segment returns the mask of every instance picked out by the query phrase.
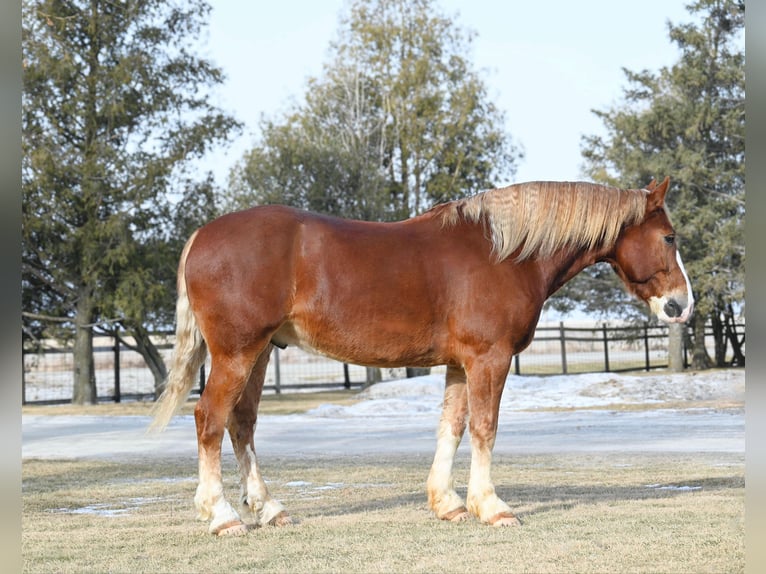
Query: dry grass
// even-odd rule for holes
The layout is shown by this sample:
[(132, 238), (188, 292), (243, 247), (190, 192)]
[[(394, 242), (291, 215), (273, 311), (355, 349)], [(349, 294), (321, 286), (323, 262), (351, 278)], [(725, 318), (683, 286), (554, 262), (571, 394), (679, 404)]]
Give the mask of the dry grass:
[[(265, 394), (262, 398), (259, 410), (259, 414), (279, 415), (303, 413), (322, 404), (329, 403), (345, 406), (358, 402), (359, 390), (340, 390), (307, 393), (271, 394)], [(74, 405), (70, 404), (52, 405), (27, 405), (22, 408), (22, 414), (39, 415), (97, 415), (104, 416), (123, 415), (127, 416), (138, 415), (149, 416), (154, 403), (149, 401), (134, 401), (119, 403), (102, 403), (94, 405)], [(192, 414), (196, 403), (196, 399), (191, 399), (182, 406), (181, 414)]]
[[(149, 460), (126, 463), (95, 461), (23, 461), (22, 555), (24, 572), (464, 572), (742, 572), (744, 568), (744, 454), (655, 455), (598, 454), (497, 457), (492, 471), (500, 494), (510, 502), (524, 523), (520, 528), (498, 530), (473, 522), (456, 525), (438, 522), (427, 509), (424, 486), (431, 456), (265, 459), (265, 476), (273, 492), (300, 522), (295, 527), (255, 529), (243, 538), (217, 539), (206, 534), (205, 525), (195, 521), (192, 500), (196, 483), (196, 460)], [(226, 488), (233, 498), (237, 490), (233, 458), (224, 460)], [(464, 494), (468, 460), (459, 458), (457, 468), (458, 490)]]
[[(24, 572), (438, 572), (742, 572), (744, 568), (744, 454), (628, 455), (626, 454), (496, 456), (492, 471), (500, 495), (510, 502), (524, 523), (521, 528), (498, 530), (473, 522), (457, 525), (436, 521), (426, 506), (425, 486), (431, 455), (263, 459), (265, 476), (274, 495), (285, 503), (299, 524), (289, 528), (254, 529), (245, 538), (217, 539), (207, 535), (205, 524), (195, 521), (192, 501), (196, 484), (196, 459), (134, 460), (129, 462), (24, 460), (22, 470), (22, 555)], [(280, 414), (303, 412), (321, 403), (353, 404), (356, 391), (264, 396), (261, 413)], [(25, 407), (24, 413), (44, 414), (148, 415), (152, 403), (124, 403), (120, 405)], [(238, 489), (234, 457), (224, 457), (226, 492), (235, 501)], [(457, 461), (458, 490), (464, 495), (469, 463), (465, 455)], [(188, 402), (183, 411), (190, 414), (195, 402)]]

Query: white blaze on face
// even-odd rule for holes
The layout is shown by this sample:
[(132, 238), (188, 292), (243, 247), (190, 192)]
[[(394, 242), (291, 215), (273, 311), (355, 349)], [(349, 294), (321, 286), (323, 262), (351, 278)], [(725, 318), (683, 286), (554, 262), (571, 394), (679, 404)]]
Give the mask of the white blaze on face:
[(694, 301), (691, 284), (682, 261), (680, 253), (676, 250), (676, 257), (677, 263), (684, 277), (686, 289), (684, 293), (678, 292), (671, 293), (660, 297), (651, 297), (649, 300), (650, 310), (662, 321), (668, 323), (683, 323), (687, 321), (692, 313), (694, 305)]
[(687, 296), (687, 304), (684, 308), (681, 317), (679, 318), (681, 322), (685, 322), (691, 316), (694, 305), (694, 299), (691, 284), (687, 273), (683, 264), (680, 253), (677, 249), (676, 254), (676, 258), (680, 269), (684, 277), (686, 286)]

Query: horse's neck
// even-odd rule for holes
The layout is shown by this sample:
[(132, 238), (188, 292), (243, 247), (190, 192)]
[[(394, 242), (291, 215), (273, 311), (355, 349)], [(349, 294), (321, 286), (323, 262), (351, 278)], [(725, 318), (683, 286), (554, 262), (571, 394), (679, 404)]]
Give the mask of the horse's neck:
[[(609, 255), (609, 250), (601, 249), (575, 251), (564, 249), (547, 258), (539, 259), (535, 257), (520, 264), (515, 262), (514, 258), (518, 251), (510, 256), (506, 262), (511, 265), (531, 265), (537, 268), (539, 273), (538, 277), (547, 294), (546, 298), (553, 294), (572, 278), (585, 268), (602, 260)], [(474, 246), (474, 255), (488, 261), (492, 260), (493, 255), (485, 226), (473, 223), (460, 222), (450, 227), (452, 234), (450, 241), (457, 235), (461, 244)], [(444, 233), (444, 228), (439, 211), (431, 211), (418, 218), (418, 225), (426, 225), (431, 226), (435, 236)], [(416, 220), (408, 220), (414, 224)]]
[(602, 250), (586, 250), (578, 252), (561, 251), (550, 258), (546, 260), (539, 260), (538, 262), (542, 276), (548, 287), (548, 298), (570, 280), (584, 269), (604, 259), (606, 252)]

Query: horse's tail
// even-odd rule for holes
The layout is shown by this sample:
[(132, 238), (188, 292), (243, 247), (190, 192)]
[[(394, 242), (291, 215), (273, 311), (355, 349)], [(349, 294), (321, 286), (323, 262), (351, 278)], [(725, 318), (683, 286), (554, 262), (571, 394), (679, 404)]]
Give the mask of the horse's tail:
[(206, 358), (207, 348), (198, 326), (188, 298), (185, 276), (186, 259), (197, 232), (195, 231), (186, 243), (181, 255), (178, 269), (177, 288), (178, 296), (176, 306), (176, 337), (171, 366), (165, 383), (165, 387), (153, 410), (154, 418), (149, 430), (163, 430), (188, 396), (194, 384), (198, 379), (198, 373)]

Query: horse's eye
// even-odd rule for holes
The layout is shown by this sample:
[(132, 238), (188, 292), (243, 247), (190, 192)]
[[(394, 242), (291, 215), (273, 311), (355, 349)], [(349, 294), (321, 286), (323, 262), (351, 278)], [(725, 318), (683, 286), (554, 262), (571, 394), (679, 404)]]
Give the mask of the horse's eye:
[(665, 243), (669, 245), (673, 245), (675, 241), (675, 235), (673, 234), (669, 234), (671, 235), (666, 235), (664, 238)]

